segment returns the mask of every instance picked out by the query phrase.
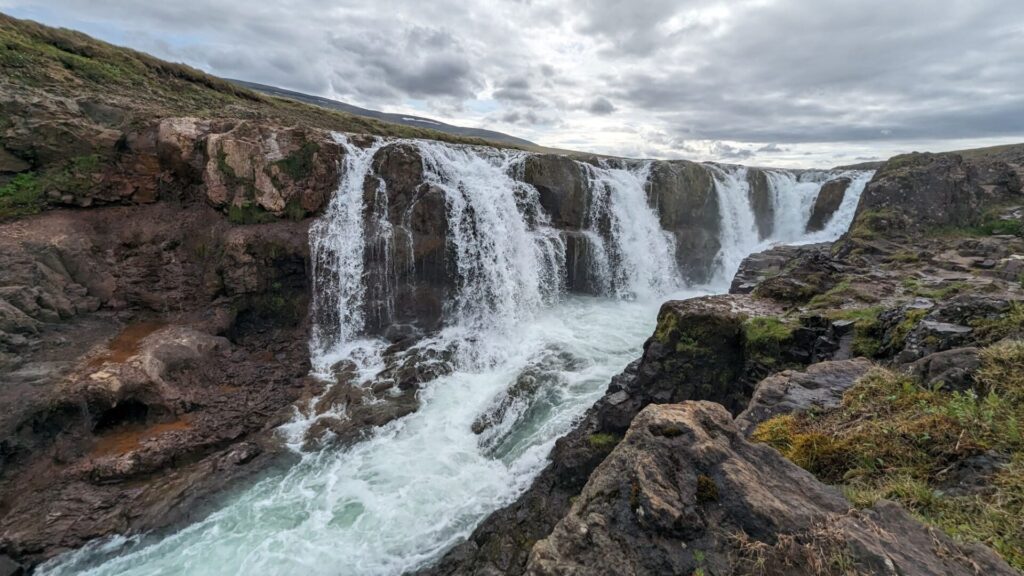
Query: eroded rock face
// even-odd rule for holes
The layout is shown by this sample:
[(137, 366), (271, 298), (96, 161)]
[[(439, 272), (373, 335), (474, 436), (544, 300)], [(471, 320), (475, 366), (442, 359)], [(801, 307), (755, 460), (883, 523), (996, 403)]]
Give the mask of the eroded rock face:
[(811, 214), (806, 226), (807, 232), (817, 232), (823, 230), (840, 206), (852, 181), (850, 178), (843, 177), (828, 181), (823, 184), (812, 208)]
[(554, 226), (571, 230), (580, 230), (586, 225), (585, 219), (588, 209), (589, 196), (585, 177), (578, 163), (569, 157), (549, 154), (529, 156), (525, 162), (523, 175), (524, 181), (534, 186), (538, 191), (541, 204), (550, 217)]
[(862, 573), (902, 575), (960, 574), (1012, 574), (1016, 573), (989, 549), (959, 544), (917, 522), (897, 506), (883, 503), (863, 512), (854, 511), (837, 490), (824, 485), (768, 447), (748, 442), (721, 405), (705, 402), (687, 402), (682, 404), (649, 406), (637, 416), (624, 439), (596, 469), (567, 514), (547, 537), (533, 545), (525, 573), (536, 575), (690, 574), (700, 570), (715, 574), (746, 573), (759, 569), (766, 573), (821, 574), (812, 560), (822, 561), (822, 556), (840, 558)]
[[(443, 308), (454, 287), (454, 281), (449, 271), (447, 206), (444, 191), (423, 181), (423, 161), (417, 148), (408, 144), (391, 144), (380, 148), (373, 160), (373, 175), (364, 184), (364, 201), (366, 206), (365, 223), (368, 241), (364, 261), (369, 277), (366, 304), (369, 331), (381, 331), (393, 324), (412, 324), (425, 331), (434, 330), (441, 325)], [(382, 215), (389, 224), (391, 230), (379, 230), (379, 219)]]
[(676, 260), (682, 275), (690, 282), (697, 284), (708, 282), (713, 270), (714, 259), (720, 248), (720, 209), (713, 179), (708, 168), (702, 165), (685, 161), (654, 162), (650, 178), (650, 201), (657, 208), (662, 227), (672, 233), (676, 241)]
[[(265, 431), (288, 418), (290, 406), (310, 383), (305, 317), (308, 298), (308, 222), (279, 221), (258, 226), (233, 226), (212, 208), (199, 204), (183, 207), (161, 202), (149, 205), (108, 207), (84, 211), (55, 211), (0, 225), (0, 316), (4, 322), (0, 336), (0, 461), (0, 550), (29, 565), (97, 537), (161, 527), (182, 520), (194, 504), (238, 478), (257, 471), (279, 456), (277, 444)], [(126, 482), (134, 486), (126, 497)]]
[(256, 206), (275, 215), (287, 214), (294, 219), (317, 213), (323, 208), (336, 188), (340, 172), (342, 148), (325, 132), (304, 128), (276, 128), (242, 121), (227, 132), (207, 134), (205, 142), (206, 163), (203, 175), (207, 198), (213, 206), (226, 209), (234, 206), (237, 210)]

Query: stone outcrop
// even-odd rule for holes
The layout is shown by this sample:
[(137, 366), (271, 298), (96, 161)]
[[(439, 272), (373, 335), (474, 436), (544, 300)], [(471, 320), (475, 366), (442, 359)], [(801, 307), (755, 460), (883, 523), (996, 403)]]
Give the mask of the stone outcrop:
[(817, 232), (823, 230), (840, 206), (852, 181), (848, 176), (827, 181), (822, 185), (814, 204), (806, 226), (807, 232)]
[(867, 510), (855, 511), (836, 489), (824, 485), (768, 447), (748, 442), (721, 405), (705, 402), (688, 402), (680, 404), (647, 407), (637, 416), (625, 437), (596, 469), (566, 515), (548, 536), (532, 546), (526, 572), (531, 575), (578, 574), (582, 575), (732, 573), (828, 574), (838, 566), (861, 573), (903, 575), (961, 574), (1016, 574), (997, 555), (979, 545), (963, 545), (917, 522), (898, 506), (883, 502)]
[(963, 227), (979, 225), (991, 207), (1021, 199), (1021, 180), (1018, 166), (999, 160), (966, 158), (958, 154), (913, 153), (892, 158), (878, 170), (863, 192), (852, 229), (856, 231), (860, 225), (882, 233), (895, 234), (944, 227)]
[[(243, 122), (224, 132), (205, 135), (205, 166), (202, 174), (207, 198), (214, 207), (242, 209), (256, 207), (274, 215), (286, 214), (295, 220), (321, 211), (337, 186), (341, 168), (342, 149), (327, 133), (307, 128), (278, 128)], [(185, 124), (189, 134), (202, 131)]]
[[(83, 211), (56, 211), (0, 225), (0, 381), (0, 402), (4, 407), (0, 423), (0, 550), (30, 564), (100, 536), (149, 530), (177, 522), (232, 481), (258, 471), (278, 457), (279, 446), (265, 429), (288, 418), (290, 405), (310, 386), (305, 316), (309, 296), (307, 223), (283, 220), (257, 226), (235, 226), (205, 203), (182, 206), (162, 202), (141, 206), (114, 206)], [(124, 496), (126, 483), (135, 485), (132, 498)]]
[(820, 251), (825, 249), (827, 245), (823, 244), (816, 245), (796, 246), (782, 245), (774, 246), (765, 251), (753, 254), (744, 259), (732, 281), (730, 289), (730, 294), (750, 294), (762, 282), (771, 277), (777, 276), (795, 260), (810, 251)]

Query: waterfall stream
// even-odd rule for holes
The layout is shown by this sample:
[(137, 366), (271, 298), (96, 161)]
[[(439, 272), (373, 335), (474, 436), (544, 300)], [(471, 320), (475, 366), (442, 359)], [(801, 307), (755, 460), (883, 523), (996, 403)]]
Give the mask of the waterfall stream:
[[(390, 575), (425, 566), (470, 534), (486, 515), (516, 499), (544, 467), (552, 446), (603, 393), (611, 377), (639, 355), (663, 300), (724, 291), (744, 256), (775, 242), (806, 242), (834, 239), (848, 227), (868, 174), (857, 172), (842, 204), (822, 233), (804, 234), (808, 213), (822, 182), (833, 174), (804, 179), (784, 171), (769, 172), (776, 219), (774, 236), (759, 241), (744, 168), (711, 166), (721, 214), (720, 248), (712, 286), (687, 286), (677, 267), (674, 237), (660, 227), (657, 210), (648, 203), (650, 163), (578, 164), (586, 177), (589, 205), (582, 231), (589, 244), (589, 268), (600, 284), (600, 297), (567, 293), (566, 242), (539, 203), (538, 190), (523, 181), (524, 153), (406, 140), (423, 157), (422, 182), (443, 191), (454, 289), (445, 304), (444, 325), (420, 346), (453, 351), (449, 373), (422, 385), (419, 410), (374, 430), (369, 438), (343, 448), (302, 449), (302, 437), (319, 416), (305, 406), (279, 431), (297, 456), (297, 463), (235, 493), (211, 515), (169, 534), (115, 538), (91, 544), (42, 566), (40, 574), (142, 575), (217, 574)], [(315, 372), (326, 377), (336, 362), (346, 359), (358, 368), (359, 380), (369, 382), (382, 370), (388, 342), (365, 332), (368, 295), (373, 290), (384, 317), (395, 314), (389, 299), (398, 281), (392, 258), (403, 236), (387, 219), (387, 186), (373, 171), (373, 159), (386, 141), (362, 149), (338, 135), (346, 152), (344, 174), (329, 208), (311, 229), (315, 321), (310, 346)], [(383, 263), (383, 279), (368, 287), (367, 251)], [(497, 405), (506, 407), (482, 433), (473, 432), (481, 417)], [(511, 391), (526, 381), (531, 394), (514, 397)]]

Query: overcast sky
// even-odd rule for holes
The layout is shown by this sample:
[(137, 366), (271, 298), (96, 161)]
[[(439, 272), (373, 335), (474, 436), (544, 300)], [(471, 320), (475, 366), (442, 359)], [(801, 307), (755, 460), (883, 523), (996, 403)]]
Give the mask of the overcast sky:
[(1024, 140), (1024, 0), (371, 0), (276, 0), (0, 0), (0, 11), (74, 29), (224, 76), (270, 84), (376, 109), (429, 116), (450, 123), (500, 130), (550, 146), (626, 156), (730, 161), (764, 165), (827, 166), (885, 157), (910, 150), (947, 150)]

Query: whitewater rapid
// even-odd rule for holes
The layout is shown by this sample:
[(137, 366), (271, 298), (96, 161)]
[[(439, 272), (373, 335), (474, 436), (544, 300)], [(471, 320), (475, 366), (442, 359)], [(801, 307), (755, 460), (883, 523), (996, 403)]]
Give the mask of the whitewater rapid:
[[(411, 141), (423, 159), (423, 180), (444, 191), (458, 288), (449, 307), (445, 328), (422, 345), (455, 351), (452, 373), (422, 385), (419, 411), (374, 430), (368, 439), (347, 447), (302, 451), (302, 438), (318, 417), (309, 407), (298, 407), (295, 419), (279, 431), (299, 461), (240, 491), (203, 520), (169, 534), (115, 538), (94, 543), (42, 566), (40, 575), (233, 575), (391, 575), (425, 566), (466, 537), (491, 512), (515, 500), (545, 466), (552, 446), (603, 393), (610, 379), (637, 356), (654, 327), (658, 307), (664, 300), (724, 291), (744, 256), (777, 242), (809, 242), (833, 239), (847, 229), (868, 174), (857, 173), (841, 207), (822, 232), (808, 236), (802, 230), (823, 178), (805, 178), (781, 171), (770, 176), (776, 219), (773, 237), (759, 241), (744, 167), (712, 166), (721, 213), (721, 245), (711, 286), (686, 287), (677, 269), (673, 236), (660, 228), (657, 211), (646, 201), (650, 163), (582, 165), (591, 198), (584, 232), (591, 242), (589, 266), (598, 282), (600, 297), (566, 294), (565, 243), (539, 207), (536, 190), (520, 181), (525, 153)], [(385, 142), (360, 149), (339, 135), (346, 152), (345, 175), (329, 208), (311, 231), (317, 321), (310, 341), (315, 372), (326, 375), (337, 360), (352, 360), (368, 382), (383, 368), (384, 342), (362, 334), (368, 290), (384, 291), (380, 314), (388, 315), (387, 285), (366, 286), (364, 252), (370, 248), (386, 259), (404, 237), (379, 213), (387, 188), (370, 173), (373, 155)], [(500, 400), (524, 373), (544, 383), (537, 394), (501, 423), (481, 436), (471, 430), (477, 418)], [(376, 201), (365, 205), (367, 181)]]

